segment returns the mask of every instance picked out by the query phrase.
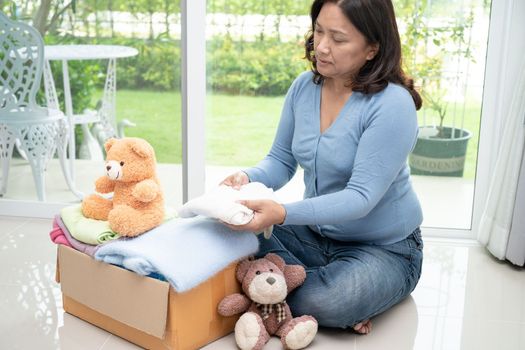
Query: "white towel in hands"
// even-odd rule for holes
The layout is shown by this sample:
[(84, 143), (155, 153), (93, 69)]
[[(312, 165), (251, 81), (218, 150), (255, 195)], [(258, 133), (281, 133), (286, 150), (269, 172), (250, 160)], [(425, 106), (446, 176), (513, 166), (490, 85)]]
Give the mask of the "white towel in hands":
[[(178, 212), (180, 218), (186, 218), (198, 215), (214, 218), (233, 225), (244, 225), (251, 221), (254, 216), (254, 211), (239, 203), (240, 200), (251, 200), (268, 199), (277, 201), (276, 197), (273, 190), (258, 182), (253, 182), (242, 186), (238, 191), (229, 186), (221, 185), (211, 190), (199, 197), (193, 199), (184, 204)], [(264, 229), (264, 235), (266, 239), (270, 238), (274, 226)]]

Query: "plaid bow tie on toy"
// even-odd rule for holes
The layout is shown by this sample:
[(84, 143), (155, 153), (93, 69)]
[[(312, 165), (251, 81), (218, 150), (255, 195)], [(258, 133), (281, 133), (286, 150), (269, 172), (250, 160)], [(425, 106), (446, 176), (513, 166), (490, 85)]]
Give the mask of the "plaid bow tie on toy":
[(283, 302), (275, 304), (256, 304), (257, 307), (261, 310), (263, 318), (263, 320), (266, 320), (270, 315), (273, 312), (274, 308), (277, 314), (277, 322), (279, 323), (285, 319), (285, 307), (286, 301), (283, 301)]

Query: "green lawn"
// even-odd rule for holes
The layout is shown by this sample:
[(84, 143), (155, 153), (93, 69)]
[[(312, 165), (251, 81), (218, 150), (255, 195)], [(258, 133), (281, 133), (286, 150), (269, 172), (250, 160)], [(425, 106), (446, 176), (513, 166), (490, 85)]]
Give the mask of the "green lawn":
[(117, 90), (117, 120), (128, 119), (138, 125), (135, 127), (126, 129), (126, 136), (134, 136), (143, 138), (150, 142), (155, 149), (158, 162), (166, 163), (181, 163), (181, 126), (180, 117), (181, 101), (180, 94), (176, 93), (134, 90)]
[[(265, 155), (270, 148), (279, 118), (284, 97), (260, 97), (213, 95), (207, 97), (206, 140), (206, 157), (209, 164), (220, 165), (243, 166), (253, 165)], [(134, 136), (141, 137), (147, 140), (154, 146), (159, 162), (168, 163), (181, 163), (181, 121), (180, 93), (169, 92), (136, 91), (120, 90), (117, 94), (117, 114), (119, 120), (126, 118), (136, 123), (137, 127), (126, 129), (126, 136)]]
[[(263, 97), (216, 95), (209, 95), (206, 102), (207, 109), (206, 128), (206, 157), (208, 165), (249, 166), (254, 164), (266, 154), (272, 142), (279, 118), (284, 96), (274, 97)], [(126, 129), (126, 135), (145, 138), (154, 146), (159, 163), (181, 163), (181, 121), (180, 93), (168, 92), (118, 90), (117, 95), (117, 114), (119, 120), (126, 118), (136, 123), (138, 127)], [(479, 103), (469, 103), (466, 108), (465, 127), (472, 132), (473, 136), (469, 143), (464, 178), (474, 178), (476, 161), (479, 129)], [(430, 121), (431, 112), (427, 112), (427, 120)]]

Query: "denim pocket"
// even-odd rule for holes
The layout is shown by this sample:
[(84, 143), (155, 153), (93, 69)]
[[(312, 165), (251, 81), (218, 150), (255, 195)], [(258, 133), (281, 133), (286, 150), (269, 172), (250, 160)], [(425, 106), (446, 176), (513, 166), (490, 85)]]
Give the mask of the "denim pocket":
[(413, 231), (411, 235), (409, 236), (415, 243), (415, 247), (420, 250), (422, 250), (424, 246), (420, 228), (418, 227), (417, 229)]

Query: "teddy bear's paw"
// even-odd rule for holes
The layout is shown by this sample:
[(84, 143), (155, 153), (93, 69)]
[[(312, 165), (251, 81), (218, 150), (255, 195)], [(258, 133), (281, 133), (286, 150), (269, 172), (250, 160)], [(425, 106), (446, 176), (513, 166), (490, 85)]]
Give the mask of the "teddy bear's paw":
[(259, 315), (252, 312), (247, 312), (240, 317), (235, 326), (235, 337), (238, 347), (243, 350), (260, 350), (266, 343), (270, 337), (265, 328), (262, 320)]
[(133, 237), (138, 235), (146, 231), (146, 229), (144, 226), (146, 222), (137, 210), (126, 205), (116, 205), (110, 212), (108, 216), (108, 221), (111, 229), (122, 236)]
[(113, 203), (109, 200), (98, 195), (92, 194), (83, 199), (81, 206), (82, 213), (86, 218), (90, 218), (98, 220), (108, 220), (108, 214), (113, 207)]
[(308, 346), (312, 341), (317, 333), (318, 327), (317, 321), (313, 317), (309, 316), (302, 316), (297, 318), (292, 319), (286, 326), (286, 328), (281, 337), (281, 342), (285, 348), (294, 350), (298, 349), (302, 349)]
[(159, 225), (162, 221), (163, 211), (147, 210), (138, 210), (126, 205), (116, 205), (110, 212), (108, 216), (108, 221), (111, 229), (122, 236), (130, 237), (134, 237), (147, 231)]

